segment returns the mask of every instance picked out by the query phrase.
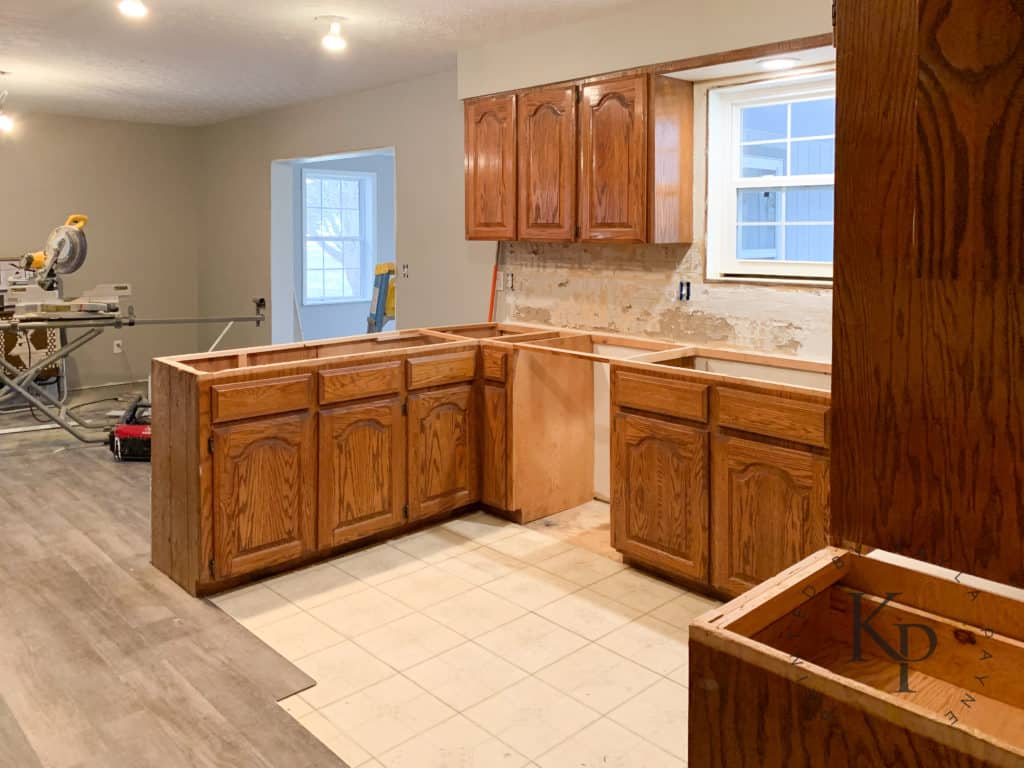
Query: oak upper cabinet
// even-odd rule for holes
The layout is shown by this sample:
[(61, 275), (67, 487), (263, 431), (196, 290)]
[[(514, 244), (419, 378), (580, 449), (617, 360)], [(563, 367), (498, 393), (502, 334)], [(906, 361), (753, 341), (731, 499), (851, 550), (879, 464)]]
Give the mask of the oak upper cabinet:
[(518, 239), (537, 241), (571, 241), (575, 238), (577, 133), (576, 122), (576, 86), (536, 89), (518, 95)]
[(319, 416), (319, 496), (318, 537), (320, 549), (329, 549), (403, 524), (405, 499), (405, 421), (399, 396), (322, 410)]
[(736, 595), (771, 577), (828, 544), (829, 506), (829, 459), (822, 455), (731, 436), (716, 436), (713, 447), (712, 518), (713, 562), (712, 585), (727, 594)]
[(212, 430), (213, 464), (213, 511), (214, 563), (210, 563), (211, 576), (222, 578), (237, 576), (297, 558), (315, 548), (316, 486), (316, 430), (314, 417), (307, 411), (285, 415), (217, 425)]
[(475, 386), (469, 383), (409, 394), (408, 401), (409, 455), (408, 478), (410, 520), (422, 519), (450, 511), (479, 500), (478, 453), (476, 429)]
[(508, 240), (516, 238), (516, 95), (477, 98), (466, 102), (464, 108), (465, 152), (465, 214), (467, 239), (496, 240)]
[(707, 582), (709, 567), (709, 514), (708, 491), (709, 479), (708, 430), (630, 413), (619, 412), (614, 416), (612, 458), (613, 545), (628, 557), (661, 570), (697, 581)]
[(645, 242), (647, 234), (647, 75), (640, 75), (590, 84), (583, 87), (580, 108), (580, 182), (579, 201), (580, 239), (586, 241)]

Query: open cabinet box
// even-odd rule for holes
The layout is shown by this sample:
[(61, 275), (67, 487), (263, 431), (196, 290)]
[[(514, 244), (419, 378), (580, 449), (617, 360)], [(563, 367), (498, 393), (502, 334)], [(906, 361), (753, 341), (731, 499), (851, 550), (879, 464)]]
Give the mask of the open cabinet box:
[(953, 579), (945, 579), (837, 548), (825, 548), (730, 603), (698, 618), (690, 627), (690, 766), (942, 766), (1023, 766), (1024, 751), (1024, 603)]

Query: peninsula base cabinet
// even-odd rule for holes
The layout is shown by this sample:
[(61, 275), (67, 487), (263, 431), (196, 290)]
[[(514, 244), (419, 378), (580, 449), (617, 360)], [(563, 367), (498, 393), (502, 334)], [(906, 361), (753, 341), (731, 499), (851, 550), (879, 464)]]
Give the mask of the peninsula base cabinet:
[(707, 581), (709, 564), (708, 505), (708, 434), (706, 430), (635, 414), (619, 412), (614, 418), (613, 462), (616, 468), (612, 480), (612, 494), (615, 513), (612, 531), (613, 545), (626, 556), (671, 574), (697, 581)]
[(218, 425), (213, 428), (210, 444), (213, 450), (213, 503), (214, 559), (208, 565), (212, 576), (227, 578), (296, 559), (314, 550), (316, 545), (316, 504), (315, 489), (316, 467), (315, 420), (307, 411), (275, 417)]

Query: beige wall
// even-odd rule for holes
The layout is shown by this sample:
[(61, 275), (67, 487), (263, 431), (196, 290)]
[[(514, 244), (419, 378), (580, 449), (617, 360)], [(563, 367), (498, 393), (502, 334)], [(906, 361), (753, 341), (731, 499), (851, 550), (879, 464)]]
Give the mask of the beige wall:
[[(250, 296), (270, 296), (270, 168), (274, 160), (325, 155), (371, 148), (394, 146), (396, 168), (397, 264), (409, 263), (410, 276), (397, 282), (397, 311), (399, 328), (486, 320), (491, 268), (496, 254), (494, 243), (469, 243), (464, 240), (462, 107), (456, 96), (456, 73), (449, 72), (378, 89), (294, 106), (206, 128), (201, 133), (203, 220), (200, 268), (200, 305), (204, 312), (223, 311), (246, 302)], [(269, 329), (240, 329), (232, 344), (269, 342)]]
[[(65, 280), (69, 293), (103, 283), (126, 281), (134, 285), (131, 301), (140, 317), (192, 316), (198, 311), (197, 264), (197, 204), (195, 183), (194, 130), (65, 117), (35, 115), (22, 118), (16, 135), (0, 141), (0, 259), (40, 249), (50, 231), (71, 213), (85, 213), (91, 218), (86, 229), (90, 252), (84, 268)], [(152, 356), (196, 351), (197, 330), (190, 326), (112, 328), (73, 357), (70, 379), (72, 386), (89, 386), (147, 378)], [(112, 354), (112, 340), (120, 338), (124, 343), (125, 355)]]
[(543, 29), (528, 37), (489, 42), (483, 46), (459, 52), (459, 98), (525, 87), (779, 41), (831, 32), (831, 3), (826, 0), (788, 0), (767, 4), (759, 0), (655, 0), (636, 4), (623, 11), (566, 26)]

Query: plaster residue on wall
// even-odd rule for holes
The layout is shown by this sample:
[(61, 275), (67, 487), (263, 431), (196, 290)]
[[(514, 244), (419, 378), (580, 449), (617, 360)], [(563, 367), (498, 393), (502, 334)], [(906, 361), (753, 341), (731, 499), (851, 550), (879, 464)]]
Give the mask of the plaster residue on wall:
[[(824, 361), (831, 359), (831, 328), (832, 290), (822, 288), (705, 282), (701, 245), (649, 246), (513, 243), (502, 243), (499, 257), (502, 270), (514, 273), (514, 290), (498, 293), (497, 312), (498, 319), (654, 337), (690, 344), (724, 347)], [(691, 282), (691, 301), (678, 301), (679, 283)]]

